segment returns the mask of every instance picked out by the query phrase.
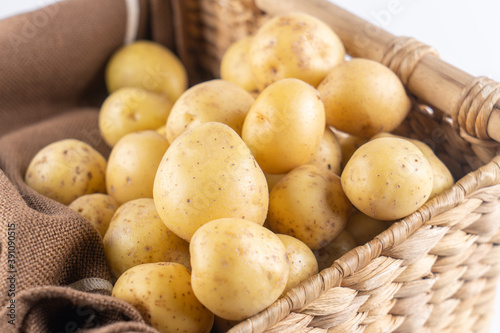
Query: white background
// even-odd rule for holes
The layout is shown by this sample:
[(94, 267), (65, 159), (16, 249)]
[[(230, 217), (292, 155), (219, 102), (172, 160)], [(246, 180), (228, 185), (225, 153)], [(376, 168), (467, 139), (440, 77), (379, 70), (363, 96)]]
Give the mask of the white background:
[[(443, 59), (461, 69), (475, 76), (487, 76), (500, 82), (500, 42), (499, 44), (500, 22), (498, 15), (500, 11), (500, 1), (494, 0), (478, 0), (472, 1), (456, 0), (331, 0), (336, 4), (373, 23), (399, 36), (410, 36), (436, 48)], [(39, 8), (57, 1), (55, 0), (16, 0), (16, 1), (0, 1), (0, 19), (25, 11)], [(500, 332), (500, 296), (497, 292), (497, 304), (492, 325), (491, 332)], [(388, 11), (395, 7), (399, 8), (396, 13)]]

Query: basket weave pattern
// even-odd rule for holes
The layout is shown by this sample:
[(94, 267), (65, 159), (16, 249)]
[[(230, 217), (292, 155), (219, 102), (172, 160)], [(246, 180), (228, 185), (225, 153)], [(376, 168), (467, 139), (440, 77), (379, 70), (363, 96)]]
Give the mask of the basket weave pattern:
[[(419, 139), (428, 144), (448, 167), (458, 181), (451, 189), (430, 201), (415, 213), (394, 224), (387, 230), (366, 244), (350, 251), (328, 268), (292, 290), (264, 311), (234, 327), (232, 332), (488, 332), (500, 268), (500, 145), (484, 136), (484, 130), (488, 109), (500, 96), (499, 84), (480, 77), (465, 88), (452, 117), (423, 105), (415, 97), (412, 112), (396, 132), (401, 135)], [(182, 5), (189, 24), (184, 24), (185, 61), (198, 71), (202, 70), (218, 77), (221, 57), (229, 45), (237, 39), (253, 33), (268, 17), (257, 8), (252, 0), (189, 0)], [(388, 46), (383, 62), (397, 73), (405, 84), (413, 69), (423, 55), (434, 50), (409, 38), (399, 38)]]

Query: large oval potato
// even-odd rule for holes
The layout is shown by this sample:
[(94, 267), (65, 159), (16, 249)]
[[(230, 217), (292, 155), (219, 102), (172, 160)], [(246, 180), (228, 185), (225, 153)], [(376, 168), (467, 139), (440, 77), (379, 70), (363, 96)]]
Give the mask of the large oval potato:
[(151, 130), (131, 133), (121, 138), (113, 148), (109, 157), (106, 172), (106, 185), (108, 194), (121, 203), (140, 198), (152, 198), (155, 175), (162, 158), (169, 146), (167, 139), (163, 137), (155, 131)]
[(97, 192), (102, 193), (106, 193), (105, 181), (106, 159), (98, 152), (88, 144), (79, 140), (73, 139), (64, 139), (48, 145), (41, 149), (33, 158), (28, 166), (25, 176), (25, 180), (28, 185), (36, 191), (50, 198), (60, 202), (66, 205), (83, 195)]
[(163, 333), (191, 332), (196, 333), (207, 333), (211, 331), (214, 318), (213, 314), (200, 303), (194, 294), (191, 285), (191, 278), (189, 270), (181, 264), (168, 262), (142, 264), (129, 269), (116, 281), (112, 291), (112, 296), (123, 300), (131, 304), (139, 311), (146, 322)]
[(258, 90), (254, 80), (249, 61), (249, 52), (253, 36), (248, 36), (243, 38), (242, 38), (235, 42), (227, 49), (222, 58), (221, 63), (220, 74), (222, 79), (234, 83), (247, 91), (252, 92)]
[(310, 162), (318, 149), (325, 130), (325, 119), (324, 108), (317, 90), (310, 85), (297, 79), (287, 78), (274, 83), (261, 92), (248, 113), (243, 125), (242, 138), (249, 147), (263, 171), (274, 174), (285, 173), (296, 167)]
[(110, 222), (115, 212), (119, 208), (119, 203), (110, 195), (99, 193), (90, 194), (84, 195), (76, 199), (68, 205), (69, 208), (78, 213), (91, 222), (94, 227), (103, 238), (107, 230)]
[(259, 29), (253, 38), (249, 53), (250, 65), (256, 85), (261, 91), (272, 83), (285, 78), (297, 78), (316, 87), (333, 67), (344, 61), (345, 49), (340, 39), (331, 28), (317, 18), (301, 13), (291, 13), (272, 18)]
[(255, 223), (246, 220), (230, 218), (225, 218), (212, 221), (200, 227), (195, 233), (191, 240), (190, 247), (192, 270), (192, 286), (197, 299), (216, 315), (228, 320), (241, 320), (257, 313), (272, 304), (282, 293), (287, 283), (289, 272), (289, 266), (285, 247), (279, 238), (271, 231)]
[(394, 72), (387, 67), (377, 62), (366, 59), (356, 58), (334, 67), (317, 88), (325, 105), (326, 120), (327, 124), (352, 135), (368, 138), (380, 132), (393, 130), (403, 121), (410, 109), (411, 103), (401, 82)]
[(269, 196), (266, 180), (264, 175), (248, 148), (235, 131), (225, 124), (214, 122), (209, 122), (190, 129), (175, 140), (168, 149), (161, 162), (156, 175), (153, 192), (154, 200), (161, 218), (168, 228), (185, 240), (189, 241), (196, 230), (205, 223), (218, 218), (230, 217), (246, 219), (262, 225), (266, 219)]
[(270, 194), (269, 212), (267, 220), (272, 230), (278, 233), (289, 235), (297, 238), (306, 244), (313, 250), (323, 247), (340, 234), (344, 229), (352, 208), (351, 204), (343, 192), (339, 177), (325, 169), (312, 165), (305, 165), (291, 171), (276, 184)]
[(188, 82), (186, 70), (176, 55), (160, 44), (153, 42), (144, 40), (140, 40), (122, 47), (115, 52), (107, 63), (105, 75), (105, 79), (108, 90), (111, 93), (123, 87), (132, 87), (163, 94), (172, 104), (186, 90)]
[(342, 185), (345, 193), (355, 207), (368, 216), (381, 220), (395, 220), (405, 217), (419, 208), (426, 202), (431, 194), (433, 183), (433, 175), (432, 168), (422, 152), (413, 144), (407, 140), (396, 138), (380, 138), (368, 142), (359, 148), (353, 155), (345, 167), (341, 175)]
[(172, 107), (172, 103), (164, 96), (137, 88), (121, 88), (108, 96), (101, 107), (99, 114), (99, 128), (102, 136), (108, 145), (112, 147), (124, 136), (130, 133), (145, 130), (155, 130), (165, 124)]
[(219, 122), (228, 125), (240, 135), (245, 118), (255, 99), (249, 93), (234, 83), (222, 80), (211, 80), (196, 85), (188, 89), (178, 100), (173, 107), (166, 123), (166, 134), (169, 142), (173, 142), (174, 139), (187, 130), (206, 122)]
[(112, 273), (117, 278), (129, 268), (145, 263), (163, 262), (163, 261), (179, 263), (189, 268), (190, 264), (189, 247), (188, 243), (183, 240), (176, 235), (165, 226), (158, 215), (153, 199), (146, 198), (129, 201), (121, 205), (115, 213), (111, 221), (103, 240), (105, 254)]

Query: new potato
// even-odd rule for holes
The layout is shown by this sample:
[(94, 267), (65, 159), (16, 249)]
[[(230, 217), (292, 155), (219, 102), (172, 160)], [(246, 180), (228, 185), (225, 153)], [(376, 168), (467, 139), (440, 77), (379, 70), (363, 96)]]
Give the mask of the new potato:
[(119, 208), (119, 203), (114, 198), (109, 195), (100, 193), (94, 193), (81, 196), (69, 204), (69, 208), (78, 213), (91, 222), (91, 223), (103, 238), (104, 237), (114, 213)]
[(197, 299), (216, 315), (228, 320), (241, 320), (257, 313), (272, 304), (281, 294), (286, 286), (289, 274), (289, 266), (285, 247), (280, 239), (272, 232), (256, 223), (245, 220), (232, 218), (225, 218), (211, 221), (200, 227), (195, 233), (191, 240), (190, 247), (192, 270), (192, 286)]
[(177, 138), (170, 146), (159, 165), (154, 184), (153, 195), (155, 203), (161, 218), (167, 227), (185, 240), (189, 241), (196, 230), (205, 223), (215, 219), (229, 217), (245, 219), (262, 225), (266, 219), (269, 195), (266, 180), (264, 175), (248, 148), (235, 131), (225, 124), (214, 122), (209, 122), (195, 127), (187, 131)]
[(97, 192), (106, 193), (105, 180), (106, 160), (101, 154), (88, 144), (79, 140), (73, 139), (64, 139), (48, 145), (41, 149), (33, 158), (28, 166), (25, 176), (26, 184), (38, 192), (65, 205), (69, 204), (74, 200), (83, 195)]
[(351, 234), (347, 230), (343, 230), (338, 236), (325, 246), (319, 249), (313, 251), (318, 263), (318, 266), (320, 271), (333, 265), (334, 261), (338, 259), (343, 255), (352, 249), (356, 247), (356, 242)]
[(373, 218), (361, 212), (357, 211), (358, 212), (353, 213), (349, 219), (346, 226), (346, 231), (350, 233), (355, 241), (357, 245), (363, 245), (376, 237), (379, 234), (389, 228), (392, 223), (391, 221), (387, 221), (379, 220)]
[(252, 92), (258, 90), (253, 77), (251, 70), (249, 60), (249, 52), (253, 36), (247, 36), (235, 42), (227, 49), (222, 58), (220, 72), (222, 79), (236, 84), (247, 91)]

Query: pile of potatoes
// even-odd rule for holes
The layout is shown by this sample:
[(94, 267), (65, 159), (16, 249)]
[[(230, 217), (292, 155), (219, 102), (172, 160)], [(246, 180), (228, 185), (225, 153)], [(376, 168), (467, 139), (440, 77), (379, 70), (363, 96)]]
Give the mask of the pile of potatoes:
[(139, 41), (121, 48), (110, 59), (106, 72), (106, 81), (110, 94), (100, 109), (99, 126), (103, 139), (113, 148), (107, 160), (86, 143), (72, 139), (58, 141), (44, 148), (33, 158), (26, 172), (26, 183), (37, 191), (66, 205), (89, 220), (102, 237), (106, 257), (116, 281), (112, 295), (132, 303), (151, 325), (163, 332), (209, 332), (213, 325), (222, 330), (263, 310), (290, 289), (329, 266), (345, 252), (372, 239), (395, 221), (407, 216), (454, 183), (451, 174), (430, 148), (421, 142), (389, 134), (406, 118), (411, 103), (398, 77), (381, 64), (365, 59), (345, 60), (345, 48), (335, 33), (321, 21), (305, 14), (295, 13), (273, 18), (264, 24), (255, 35), (237, 41), (226, 51), (221, 64), (221, 79), (204, 82), (188, 88), (186, 70), (174, 54), (154, 42)]

